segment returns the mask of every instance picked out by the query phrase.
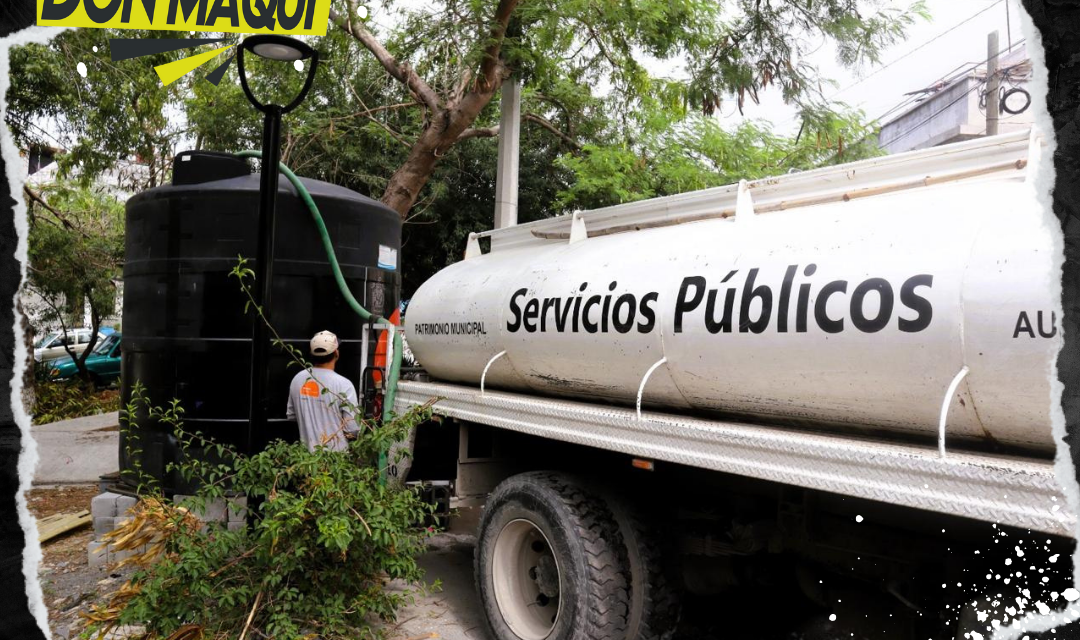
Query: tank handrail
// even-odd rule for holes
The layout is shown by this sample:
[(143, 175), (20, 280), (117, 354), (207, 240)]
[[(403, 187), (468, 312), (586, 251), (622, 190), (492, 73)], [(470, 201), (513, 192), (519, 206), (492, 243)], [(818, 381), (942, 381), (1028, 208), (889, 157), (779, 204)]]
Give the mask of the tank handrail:
[[(915, 180), (830, 194), (783, 201), (776, 203), (755, 206), (753, 213), (758, 214), (787, 210), (795, 208), (835, 202), (842, 202), (904, 190), (935, 185), (1010, 170), (1023, 170), (1027, 165), (1027, 159), (1020, 159), (970, 170), (930, 176)], [(596, 237), (632, 231), (671, 226), (693, 222), (716, 219), (725, 219), (736, 216), (738, 205), (715, 212), (711, 212), (635, 224), (619, 225), (601, 228), (590, 232), (588, 237)], [(548, 240), (569, 240), (570, 234), (566, 232), (546, 232), (531, 230), (533, 237)]]
[[(756, 213), (843, 199), (846, 193), (857, 191), (864, 196), (926, 186), (923, 180), (932, 175), (937, 180), (961, 180), (1014, 169), (1022, 159), (1026, 164), (1031, 148), (1030, 129), (1001, 135), (875, 158), (750, 181)], [(504, 228), (485, 230), (469, 235), (477, 250), (479, 238), (491, 238), (491, 252), (570, 238), (568, 234), (575, 213), (583, 219), (591, 237), (700, 220), (733, 216), (737, 198), (738, 184), (724, 186), (620, 204), (586, 211), (580, 211)]]

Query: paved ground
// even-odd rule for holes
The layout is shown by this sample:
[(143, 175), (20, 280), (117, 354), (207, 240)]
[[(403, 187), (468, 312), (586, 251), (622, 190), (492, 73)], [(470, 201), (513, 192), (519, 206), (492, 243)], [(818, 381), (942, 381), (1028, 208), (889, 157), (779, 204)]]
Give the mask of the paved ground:
[(32, 434), (37, 444), (39, 460), (33, 481), (36, 485), (83, 483), (97, 483), (101, 475), (118, 471), (118, 412), (113, 412), (31, 427)]
[(466, 535), (446, 533), (437, 536), (429, 542), (429, 552), (420, 558), (420, 565), (425, 569), (427, 582), (441, 580), (442, 589), (419, 600), (415, 605), (404, 608), (399, 613), (398, 623), (389, 627), (389, 639), (394, 640), (416, 640), (437, 638), (441, 640), (491, 640), (483, 626), (482, 617), (475, 593), (473, 582), (473, 553), (474, 537)]

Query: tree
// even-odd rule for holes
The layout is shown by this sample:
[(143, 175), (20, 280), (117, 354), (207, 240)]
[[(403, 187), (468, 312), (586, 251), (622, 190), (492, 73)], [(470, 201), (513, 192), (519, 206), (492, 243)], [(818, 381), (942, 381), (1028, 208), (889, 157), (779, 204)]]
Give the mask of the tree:
[[(108, 37), (176, 38), (186, 34), (158, 31), (136, 33), (95, 29), (77, 29), (63, 33), (46, 44), (31, 44), (11, 48), (11, 83), (7, 95), (6, 121), (18, 146), (25, 149), (41, 145), (59, 148), (67, 152), (57, 157), (60, 178), (76, 179), (84, 186), (89, 186), (103, 172), (114, 169), (120, 161), (135, 160), (143, 166), (139, 171), (117, 176), (117, 187), (134, 192), (161, 184), (169, 168), (174, 144), (186, 131), (174, 116), (176, 104), (185, 87), (175, 84), (163, 87), (152, 67), (184, 57), (185, 52), (171, 52), (115, 62), (109, 56)], [(86, 73), (78, 71), (81, 63)]]
[[(678, 115), (691, 106), (710, 116), (725, 99), (734, 99), (741, 110), (747, 96), (755, 102), (760, 91), (773, 85), (782, 91), (784, 99), (810, 110), (819, 96), (816, 70), (800, 59), (808, 46), (807, 36), (820, 36), (835, 43), (841, 63), (852, 65), (875, 60), (882, 49), (902, 36), (904, 28), (926, 11), (920, 2), (905, 11), (883, 7), (865, 17), (851, 0), (768, 2), (741, 0), (724, 5), (711, 2), (648, 0), (616, 3), (575, 0), (559, 3), (501, 0), (492, 8), (488, 2), (447, 0), (400, 13), (402, 28), (385, 44), (362, 22), (354, 0), (347, 0), (347, 13), (330, 12), (334, 24), (360, 42), (405, 93), (403, 104), (416, 108), (421, 123), (414, 136), (396, 136), (408, 146), (407, 156), (388, 181), (381, 200), (406, 218), (440, 161), (454, 145), (469, 138), (498, 136), (498, 127), (477, 126), (503, 81), (514, 75), (550, 98), (550, 112), (570, 113), (555, 96), (566, 95), (569, 87), (590, 96), (594, 84), (607, 81), (611, 89), (606, 101), (627, 130), (640, 112), (654, 113), (658, 106)], [(647, 61), (671, 64), (686, 59), (686, 79), (655, 78), (647, 70)], [(530, 112), (525, 119), (550, 126), (550, 118)], [(551, 125), (551, 132), (572, 141), (574, 136)]]
[[(519, 217), (522, 221), (851, 159), (872, 153), (865, 118), (822, 100), (820, 74), (804, 62), (809, 41), (830, 40), (845, 65), (870, 61), (924, 10), (918, 2), (905, 11), (874, 9), (874, 3), (834, 0), (694, 2), (568, 0), (555, 5), (521, 0), (498, 2), (447, 0), (398, 10), (390, 27), (378, 28), (359, 19), (353, 5), (338, 1), (330, 31), (316, 42), (322, 60), (309, 98), (283, 122), (283, 161), (303, 176), (329, 181), (391, 204), (405, 220), (403, 273), (406, 293), (437, 269), (460, 258), (467, 233), (491, 225), (500, 82), (510, 74), (524, 83)], [(23, 145), (43, 139), (34, 123), (53, 117), (86, 151), (63, 158), (66, 167), (81, 163), (79, 178), (88, 180), (101, 165), (156, 148), (162, 160), (178, 145), (229, 152), (260, 146), (260, 118), (242, 94), (233, 70), (216, 86), (202, 80), (216, 62), (163, 89), (151, 66), (191, 52), (174, 52), (152, 60), (108, 61), (107, 37), (162, 37), (152, 32), (77, 30), (60, 34), (45, 47), (14, 49), (8, 118)], [(716, 110), (725, 101), (739, 108), (771, 88), (799, 107), (804, 127), (793, 140), (774, 135), (766, 123), (729, 127)], [(285, 93), (297, 89), (305, 74), (286, 64), (250, 66), (257, 90), (276, 86)], [(105, 97), (104, 80), (116, 77), (120, 69), (119, 99), (102, 99), (90, 114), (85, 96)], [(150, 94), (133, 114), (123, 110), (140, 92)], [(682, 66), (673, 80), (649, 70)], [(76, 74), (74, 61), (87, 61), (87, 79)], [(166, 179), (167, 163), (161, 161), (158, 181)], [(155, 118), (171, 115), (164, 125)]]
[(648, 120), (639, 131), (634, 142), (629, 144), (585, 145), (582, 153), (562, 155), (557, 162), (574, 176), (558, 195), (558, 203), (587, 209), (735, 183), (742, 179), (749, 180), (875, 156), (881, 153), (876, 144), (876, 129), (864, 122), (860, 114), (829, 113), (820, 115), (815, 135), (777, 136), (768, 122), (745, 121), (733, 130), (723, 129), (715, 118), (695, 114), (675, 121), (658, 114)]
[(93, 381), (85, 363), (95, 346), (102, 318), (109, 314), (116, 305), (116, 282), (121, 276), (121, 263), (123, 255), (123, 207), (114, 197), (88, 188), (63, 184), (51, 187), (47, 194), (39, 193), (28, 186), (23, 187), (30, 215), (28, 289), (39, 296), (47, 307), (46, 320), (60, 324), (65, 332), (82, 315), (84, 304), (89, 307), (91, 319), (91, 338), (84, 351), (77, 355), (65, 344), (65, 349), (75, 362), (81, 379), (88, 383)]

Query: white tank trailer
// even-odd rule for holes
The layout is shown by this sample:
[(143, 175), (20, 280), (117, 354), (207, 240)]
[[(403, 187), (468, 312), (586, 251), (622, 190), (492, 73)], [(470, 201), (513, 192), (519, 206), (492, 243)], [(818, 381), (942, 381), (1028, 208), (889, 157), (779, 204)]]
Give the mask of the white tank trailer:
[(1032, 184), (1034, 170), (1015, 154), (1027, 141), (1014, 135), (998, 144), (920, 155), (925, 166), (913, 166), (901, 156), (612, 208), (492, 233), (493, 251), (482, 255), (474, 234), (466, 259), (439, 272), (414, 293), (404, 328), (412, 351), (433, 379), (544, 396), (668, 410), (673, 413), (749, 417), (755, 421), (936, 441), (945, 422), (950, 447), (980, 442), (998, 449), (1052, 455), (1050, 371), (1059, 346), (1054, 243)]

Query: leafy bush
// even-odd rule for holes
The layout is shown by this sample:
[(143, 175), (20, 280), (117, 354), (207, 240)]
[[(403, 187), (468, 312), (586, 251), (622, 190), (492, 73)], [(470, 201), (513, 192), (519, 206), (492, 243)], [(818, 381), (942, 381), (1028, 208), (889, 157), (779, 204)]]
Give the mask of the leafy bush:
[(117, 411), (120, 405), (119, 392), (115, 390), (96, 390), (91, 387), (73, 382), (65, 383), (49, 382), (40, 382), (35, 385), (35, 397), (32, 421), (35, 425), (46, 424), (67, 419)]
[[(417, 526), (431, 512), (415, 491), (385, 483), (371, 461), (431, 413), (428, 408), (417, 409), (387, 424), (368, 424), (346, 451), (309, 450), (301, 443), (274, 442), (260, 453), (245, 456), (183, 429), (183, 409), (175, 402), (165, 409), (152, 407), (137, 385), (123, 419), (145, 410), (150, 418), (172, 428), (179, 441), (183, 460), (173, 468), (187, 480), (201, 484), (191, 510), (165, 502), (153, 478), (139, 477), (142, 499), (129, 523), (109, 535), (118, 549), (134, 549), (149, 543), (148, 551), (129, 560), (139, 568), (107, 606), (90, 613), (91, 631), (103, 632), (118, 624), (144, 624), (149, 639), (177, 637), (206, 638), (268, 637), (277, 639), (381, 637), (375, 622), (393, 620), (398, 609), (424, 587), (416, 560), (430, 531)], [(249, 527), (231, 531), (217, 523), (203, 523), (194, 517), (209, 501), (226, 499), (239, 493), (260, 505), (249, 515)], [(224, 463), (214, 464), (190, 455), (195, 447), (215, 453)], [(386, 590), (390, 579), (406, 583), (405, 589)]]

